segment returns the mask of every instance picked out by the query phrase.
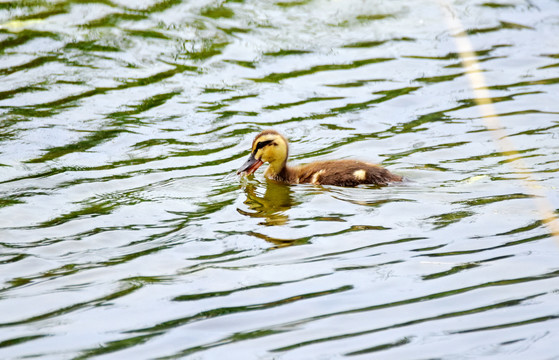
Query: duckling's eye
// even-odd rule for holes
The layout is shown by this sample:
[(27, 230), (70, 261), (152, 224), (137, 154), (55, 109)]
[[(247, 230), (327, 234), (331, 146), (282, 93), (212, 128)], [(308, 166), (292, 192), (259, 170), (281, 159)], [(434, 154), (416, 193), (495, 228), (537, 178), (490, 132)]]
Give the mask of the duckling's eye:
[(272, 143), (273, 140), (266, 140), (268, 141), (264, 141), (258, 142), (254, 150), (254, 154), (255, 153), (260, 149), (271, 143)]

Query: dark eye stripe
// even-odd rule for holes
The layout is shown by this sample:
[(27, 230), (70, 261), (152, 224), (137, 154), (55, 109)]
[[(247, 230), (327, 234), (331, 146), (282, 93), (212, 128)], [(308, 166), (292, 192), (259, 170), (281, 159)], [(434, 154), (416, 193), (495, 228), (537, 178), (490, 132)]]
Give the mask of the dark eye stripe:
[(255, 153), (260, 149), (273, 142), (273, 140), (266, 140), (268, 141), (264, 141), (258, 142), (253, 152), (254, 153)]

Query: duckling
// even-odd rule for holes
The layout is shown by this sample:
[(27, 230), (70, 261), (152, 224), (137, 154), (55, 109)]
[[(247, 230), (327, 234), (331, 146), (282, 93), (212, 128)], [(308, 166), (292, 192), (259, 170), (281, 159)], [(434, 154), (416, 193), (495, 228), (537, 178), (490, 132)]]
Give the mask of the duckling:
[(374, 164), (355, 160), (342, 160), (320, 161), (293, 167), (287, 166), (288, 150), (288, 140), (275, 130), (265, 130), (256, 136), (252, 144), (252, 151), (248, 160), (237, 171), (238, 175), (249, 175), (253, 173), (264, 163), (270, 163), (264, 174), (266, 178), (280, 182), (291, 184), (308, 183), (319, 185), (331, 185), (352, 187), (362, 184), (386, 185), (390, 182), (402, 182), (402, 177), (394, 174), (382, 167)]

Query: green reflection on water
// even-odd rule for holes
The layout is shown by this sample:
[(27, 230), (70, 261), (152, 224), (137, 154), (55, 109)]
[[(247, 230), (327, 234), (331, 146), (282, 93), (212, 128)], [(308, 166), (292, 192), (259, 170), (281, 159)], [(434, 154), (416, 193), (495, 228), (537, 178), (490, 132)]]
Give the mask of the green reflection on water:
[(221, 5), (222, 6), (214, 7), (209, 7), (205, 9), (201, 12), (201, 15), (215, 19), (222, 18), (232, 18), (234, 15), (234, 11), (229, 8), (225, 6)]
[(313, 66), (307, 69), (299, 70), (295, 70), (290, 72), (280, 73), (272, 73), (260, 78), (250, 78), (249, 80), (256, 82), (268, 82), (277, 83), (283, 80), (296, 77), (313, 74), (320, 72), (352, 69), (367, 65), (383, 62), (395, 60), (394, 58), (370, 58), (372, 59), (355, 60), (348, 64), (326, 64)]
[(94, 132), (91, 134), (74, 143), (49, 149), (43, 156), (26, 161), (29, 163), (40, 163), (58, 158), (71, 153), (78, 152), (82, 152), (115, 138), (121, 133), (126, 132), (126, 130), (120, 129), (113, 129), (109, 130), (102, 130)]
[(286, 8), (291, 7), (300, 6), (308, 4), (312, 2), (312, 0), (297, 0), (293, 1), (288, 1), (276, 2), (275, 5)]
[[(313, 260), (322, 261), (332, 273), (352, 270), (356, 286), (369, 285), (359, 283), (359, 275), (371, 269), (395, 271), (399, 278), (412, 277), (419, 289), (422, 280), (436, 280), (462, 272), (463, 277), (484, 262), (469, 257), (467, 262), (453, 265), (449, 270), (426, 274), (398, 273), (402, 268), (387, 269), (387, 265), (400, 263), (408, 267), (413, 259), (403, 245), (421, 240), (421, 249), (407, 249), (422, 252), (417, 256), (436, 257), (468, 254), (523, 244), (533, 249), (547, 234), (540, 234), (545, 220), (529, 220), (493, 231), (481, 249), (478, 242), (471, 250), (457, 251), (437, 231), (425, 231), (425, 222), (438, 230), (465, 220), (463, 226), (475, 225), (478, 218), (490, 215), (487, 205), (506, 201), (516, 206), (519, 201), (531, 197), (521, 193), (522, 190), (511, 190), (512, 194), (501, 194), (502, 189), (450, 198), (444, 214), (429, 212), (429, 201), (420, 204), (423, 208), (411, 215), (406, 212), (421, 200), (401, 193), (386, 199), (358, 201), (325, 189), (306, 188), (251, 180), (241, 189), (237, 180), (225, 181), (209, 190), (209, 194), (187, 188), (178, 189), (171, 187), (175, 179), (207, 181), (231, 171), (229, 162), (245, 156), (245, 149), (236, 149), (239, 140), (249, 133), (256, 133), (263, 125), (290, 127), (300, 140), (308, 128), (333, 139), (316, 151), (303, 154), (298, 158), (330, 154), (336, 148), (341, 156), (349, 155), (343, 146), (358, 142), (381, 138), (390, 147), (388, 160), (398, 162), (398, 165), (444, 171), (446, 176), (456, 174), (452, 168), (444, 168), (441, 163), (458, 163), (500, 156), (508, 154), (479, 152), (463, 145), (471, 143), (471, 138), (464, 137), (458, 120), (448, 115), (451, 112), (477, 106), (473, 99), (460, 100), (465, 96), (454, 87), (465, 73), (447, 68), (463, 66), (458, 61), (460, 53), (449, 53), (443, 37), (426, 41), (423, 34), (413, 37), (417, 33), (412, 28), (398, 34), (385, 34), (382, 26), (377, 33), (360, 31), (365, 27), (399, 21), (406, 13), (361, 14), (355, 12), (327, 21), (325, 26), (337, 32), (325, 34), (324, 28), (312, 28), (317, 34), (333, 36), (333, 51), (347, 55), (342, 61), (324, 54), (323, 44), (312, 44), (313, 51), (303, 50), (309, 43), (282, 39), (276, 28), (244, 18), (242, 0), (211, 2), (201, 10), (191, 6), (194, 3), (180, 0), (146, 1), (149, 5), (100, 0), (91, 2), (27, 0), (0, 3), (0, 9), (14, 13), (12, 25), (0, 28), (0, 54), (10, 58), (9, 66), (0, 69), (0, 76), (19, 78), (0, 92), (0, 100), (16, 98), (16, 102), (5, 102), (1, 110), (7, 115), (2, 118), (0, 143), (33, 141), (43, 135), (32, 131), (52, 121), (57, 130), (70, 132), (70, 137), (25, 148), (31, 158), (22, 166), (30, 169), (19, 170), (11, 159), (5, 161), (13, 177), (1, 181), (13, 187), (0, 197), (0, 209), (9, 207), (25, 215), (26, 205), (50, 210), (33, 225), (9, 226), (8, 230), (23, 236), (0, 246), (10, 249), (2, 257), (0, 264), (26, 267), (25, 272), (7, 276), (4, 300), (17, 302), (22, 293), (10, 293), (9, 290), (19, 286), (33, 296), (60, 291), (61, 305), (54, 304), (34, 317), (34, 312), (22, 320), (0, 326), (22, 325), (34, 328), (59, 322), (70, 324), (75, 317), (64, 317), (70, 311), (98, 311), (144, 286), (164, 281), (152, 276), (130, 277), (137, 269), (143, 270), (144, 260), (158, 262), (175, 250), (188, 254), (180, 260), (196, 263), (181, 273), (181, 278), (172, 273), (178, 269), (164, 268), (171, 273), (165, 299), (157, 298), (154, 306), (162, 315), (144, 324), (147, 334), (122, 339), (121, 328), (100, 339), (93, 338), (91, 344), (62, 351), (82, 351), (78, 358), (107, 354), (146, 343), (150, 339), (189, 323), (233, 314), (240, 316), (247, 311), (264, 310), (296, 301), (351, 290), (342, 273), (342, 283), (308, 291), (304, 280), (332, 274), (309, 274), (295, 280), (270, 282), (261, 278), (236, 283), (236, 277), (221, 279), (231, 284), (224, 289), (210, 286), (193, 290), (189, 283), (197, 274), (194, 272), (212, 267), (233, 267), (239, 264), (231, 262), (243, 257), (247, 263), (253, 261), (252, 267), (261, 266), (261, 258), (245, 248), (245, 243), (232, 245), (227, 242), (240, 235), (255, 241), (248, 246), (270, 248), (262, 239), (279, 246), (308, 243), (319, 236), (324, 240), (303, 248), (315, 252), (304, 259), (294, 257), (293, 262)], [(490, 87), (493, 102), (498, 102), (507, 115), (557, 115), (550, 111), (524, 110), (522, 102), (513, 103), (520, 96), (534, 108), (542, 105), (532, 100), (551, 91), (559, 80), (536, 71), (556, 67), (558, 64), (535, 67), (523, 73), (513, 67), (506, 85), (495, 80)], [(328, 298), (316, 317), (293, 313), (297, 328), (308, 330), (304, 323), (334, 316), (420, 303), (428, 307), (428, 301), (490, 286), (510, 285), (539, 279), (538, 278), (485, 282), (464, 289), (444, 288), (434, 281), (428, 284), (434, 288), (416, 298), (396, 297), (396, 301), (369, 301), (362, 309), (344, 305), (344, 310), (330, 306), (353, 298), (353, 293)], [(216, 341), (184, 345), (184, 350), (174, 350), (177, 357), (227, 344), (274, 335), (291, 330), (290, 324), (284, 327), (281, 319), (270, 328), (235, 328)], [(517, 305), (530, 298), (520, 294), (508, 302), (490, 296), (485, 307), (465, 308), (462, 299), (450, 299), (456, 307), (431, 318), (411, 317), (409, 322), (390, 324), (386, 329), (371, 327), (371, 331), (389, 330), (428, 321), (475, 314), (488, 310)], [(74, 10), (88, 7), (108, 9), (90, 17), (98, 17), (76, 26), (76, 34), (35, 30), (49, 27), (50, 16), (57, 20), (65, 16), (71, 18)], [(361, 204), (352, 208), (352, 214), (338, 214), (330, 210), (292, 219), (307, 210), (308, 193), (321, 194), (340, 202)], [(167, 191), (176, 191), (185, 196), (168, 206), (173, 217), (157, 218), (150, 213), (136, 224), (124, 225), (127, 214), (138, 215), (135, 205), (152, 200), (166, 211)], [(65, 290), (71, 291), (71, 284), (85, 270), (115, 266), (110, 277), (83, 286), (80, 294), (93, 301), (76, 300), (65, 302)], [(487, 74), (510, 70), (494, 60), (509, 58), (506, 52), (523, 41), (506, 36), (507, 41), (514, 45), (494, 45), (489, 50), (475, 50), (480, 63), (485, 62)], [(363, 127), (360, 120), (375, 111), (375, 119), (387, 115), (382, 103), (401, 97), (410, 96), (398, 103), (407, 107), (407, 114), (387, 121), (387, 126)], [(87, 125), (80, 118), (63, 123), (64, 112), (84, 105), (84, 114), (89, 102), (103, 103), (107, 99), (117, 110), (100, 110), (101, 119), (87, 119)], [(303, 10), (320, 11), (315, 1), (276, 1), (273, 10), (280, 18), (282, 25)], [(479, 27), (474, 24), (467, 34), (475, 34), (480, 43), (489, 45), (492, 39), (480, 37), (503, 30), (522, 31), (523, 36), (533, 27), (501, 21), (497, 26)], [(112, 244), (95, 243), (103, 237), (93, 235), (118, 230), (133, 240), (107, 256), (96, 248), (109, 251)], [(345, 355), (365, 354), (408, 344), (413, 337), (396, 337), (379, 345), (367, 344)], [(79, 153), (112, 150), (125, 156), (93, 166), (79, 159)], [(506, 125), (518, 132), (515, 135), (555, 135), (552, 119), (540, 128), (515, 126), (515, 117)], [(362, 209), (382, 215), (377, 218), (382, 224), (386, 208), (409, 218), (386, 226), (374, 225), (377, 220), (359, 216)], [(442, 159), (433, 156), (429, 160), (433, 164), (405, 163), (417, 153), (447, 149), (454, 157)], [(28, 336), (6, 336), (0, 347), (29, 346), (26, 343), (44, 337), (41, 330)], [(259, 291), (270, 286), (278, 295), (256, 304), (250, 301), (249, 291)], [(281, 239), (265, 235), (266, 230), (298, 229), (298, 239)], [(546, 317), (475, 328), (472, 331), (513, 327), (551, 318)], [(303, 94), (297, 83), (322, 77), (333, 84), (322, 84)], [(425, 64), (425, 72), (409, 72), (399, 60), (402, 58), (415, 59)], [(158, 128), (162, 118), (141, 114), (157, 107), (157, 113), (170, 111), (164, 119), (178, 120), (166, 129)], [(337, 240), (371, 235), (365, 246), (347, 248)], [(285, 79), (292, 79), (293, 96), (274, 97), (271, 93), (285, 90), (276, 84)], [(76, 166), (38, 165), (75, 153)], [(281, 343), (298, 342), (293, 348), (311, 343), (316, 334), (307, 334), (296, 339), (287, 337), (279, 340)], [(165, 301), (192, 301), (191, 303), (173, 303), (186, 309), (180, 315), (165, 313)], [(70, 96), (58, 94), (58, 85), (74, 85), (85, 90)], [(336, 340), (353, 335), (340, 316), (340, 337), (329, 337), (316, 342)], [(18, 261), (53, 261), (48, 270), (27, 268), (27, 263)], [(396, 253), (397, 260), (360, 251), (382, 247), (389, 255)], [(101, 191), (101, 194), (84, 196), (72, 186), (90, 183), (86, 191)], [(88, 219), (103, 215), (120, 225), (101, 227), (103, 217), (86, 225)], [(539, 171), (557, 171), (554, 160), (547, 156)], [(523, 156), (544, 156), (539, 146), (519, 151)], [(486, 8), (514, 8), (517, 5), (490, 2), (476, 6)], [(257, 78), (247, 86), (238, 84), (238, 72)], [(99, 292), (97, 286), (123, 281), (126, 286)], [(49, 196), (68, 195), (54, 210), (49, 205)], [(154, 13), (189, 4), (179, 10), (192, 11), (186, 15), (171, 11), (152, 18)], [(173, 64), (160, 59), (170, 48), (177, 52), (169, 57), (185, 64)], [(99, 146), (112, 140), (124, 139), (128, 147)], [(123, 91), (135, 87), (134, 94), (145, 94), (142, 101), (128, 100), (129, 92)], [(376, 73), (373, 64), (395, 60), (390, 66), (377, 66), (387, 70), (386, 73)], [(328, 233), (321, 233), (321, 221), (337, 222)], [(422, 144), (409, 150), (412, 146), (398, 144), (401, 140), (395, 135), (404, 134), (409, 144)], [(235, 47), (240, 44), (249, 48), (248, 59), (234, 54), (245, 54)], [(107, 69), (106, 78), (98, 79), (92, 70)], [(27, 75), (45, 72), (51, 77), (39, 80)], [(128, 297), (122, 302), (134, 309), (137, 298)], [(412, 44), (397, 43), (398, 41), (413, 41), (417, 49), (397, 49)], [(66, 243), (79, 242), (83, 250), (68, 249)], [(296, 290), (285, 295), (283, 285), (293, 283)], [(556, 59), (559, 55), (528, 54), (539, 60), (545, 57)], [(82, 131), (77, 141), (72, 135), (92, 124), (93, 131)], [(433, 103), (431, 89), (438, 89), (437, 94), (446, 93)], [(47, 91), (45, 103), (34, 105), (33, 96), (40, 99)], [(313, 108), (310, 115), (294, 107), (306, 104), (305, 108)], [(273, 67), (295, 61), (297, 68)], [(35, 44), (45, 44), (47, 50), (34, 52)], [(55, 343), (65, 339), (53, 328)], [(234, 306), (228, 304), (230, 294), (240, 301)], [(199, 119), (181, 118), (191, 110)], [(176, 96), (186, 92), (178, 110)], [(81, 75), (74, 78), (66, 78), (65, 70)], [(247, 5), (266, 12), (269, 6), (258, 9), (258, 1)], [(202, 309), (191, 312), (190, 308), (200, 305), (193, 301), (202, 301)], [(524, 92), (514, 94), (508, 90), (520, 86)], [(157, 235), (145, 230), (156, 227), (162, 229)], [(188, 245), (196, 244), (204, 249), (192, 251)], [(81, 256), (75, 264), (65, 256)], [(493, 173), (502, 174), (501, 161)], [(397, 202), (408, 202), (398, 210), (394, 205)], [(353, 24), (360, 27), (359, 32), (351, 34)], [(333, 81), (327, 71), (338, 71)], [(119, 65), (133, 72), (122, 74)], [(290, 31), (295, 22), (279, 30)], [(159, 271), (160, 268), (146, 266), (147, 271)], [(424, 46), (436, 44), (432, 53)], [(261, 48), (250, 48), (255, 39)], [(262, 115), (258, 106), (268, 105)], [(290, 253), (287, 248), (272, 254)], [(264, 27), (272, 36), (260, 34)], [(453, 187), (451, 180), (440, 187)], [(235, 101), (239, 108), (227, 109)], [(204, 232), (196, 233), (196, 227), (204, 227)], [(470, 240), (457, 237), (455, 243)], [(150, 206), (150, 211), (158, 211), (158, 206)], [(130, 263), (133, 259), (140, 259), (138, 265)], [(261, 317), (266, 320), (268, 312), (263, 311)], [(414, 101), (425, 103), (414, 108)], [(127, 321), (126, 314), (116, 321)], [(413, 56), (413, 52), (432, 56)], [(444, 254), (435, 252), (446, 246)], [(321, 251), (328, 242), (327, 254)], [(332, 259), (336, 253), (341, 264)], [(120, 85), (102, 85), (118, 81)], [(107, 190), (114, 185), (121, 190)], [(394, 56), (394, 58), (375, 58), (379, 56)], [(152, 65), (158, 65), (154, 76)], [(226, 218), (232, 212), (234, 221)], [(503, 249), (514, 254), (514, 248)], [(119, 34), (115, 42), (110, 36)], [(95, 39), (101, 31), (103, 39)], [(162, 72), (159, 66), (169, 65)], [(415, 233), (414, 222), (420, 225)], [(482, 273), (489, 278), (493, 273)], [(178, 289), (169, 288), (178, 283)], [(150, 166), (137, 166), (151, 162)], [(132, 246), (142, 243), (142, 248)], [(212, 245), (224, 247), (217, 250)]]
[(450, 225), (458, 222), (464, 219), (475, 215), (475, 213), (471, 211), (456, 211), (448, 213), (437, 215), (429, 218), (432, 219), (433, 223), (435, 229), (439, 229)]
[(8, 339), (0, 342), (0, 348), (3, 348), (16, 345), (22, 344), (27, 342), (30, 341), (42, 338), (49, 335), (30, 335), (32, 336), (27, 336)]

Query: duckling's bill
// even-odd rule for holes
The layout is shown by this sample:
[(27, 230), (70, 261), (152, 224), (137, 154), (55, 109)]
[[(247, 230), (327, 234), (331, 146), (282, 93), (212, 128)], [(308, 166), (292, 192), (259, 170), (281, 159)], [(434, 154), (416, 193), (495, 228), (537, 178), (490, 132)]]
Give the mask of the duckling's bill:
[(256, 159), (254, 155), (255, 154), (251, 154), (248, 160), (238, 169), (237, 174), (238, 175), (249, 175), (255, 172), (263, 163), (260, 159)]

